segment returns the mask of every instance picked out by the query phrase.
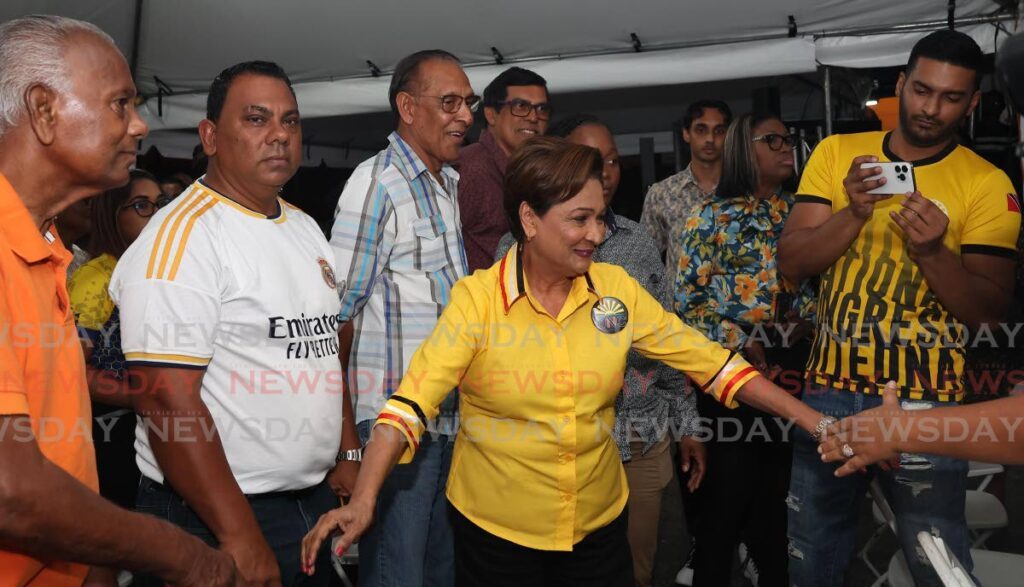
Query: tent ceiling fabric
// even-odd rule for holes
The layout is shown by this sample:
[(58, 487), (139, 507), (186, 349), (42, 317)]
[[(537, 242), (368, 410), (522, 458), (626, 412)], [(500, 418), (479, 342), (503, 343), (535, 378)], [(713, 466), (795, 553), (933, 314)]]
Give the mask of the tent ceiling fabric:
[[(564, 60), (531, 61), (529, 67), (547, 79), (551, 87), (563, 92), (700, 82), (806, 72), (816, 70), (814, 43), (808, 39), (794, 38), (652, 52), (638, 58), (633, 54), (602, 55)], [(389, 109), (387, 98), (390, 77), (359, 78), (325, 82), (311, 82), (294, 85), (304, 118), (377, 112)], [(163, 98), (163, 117), (157, 115), (157, 101), (150, 98), (140, 109), (155, 130), (195, 126), (205, 113), (205, 95), (190, 94)], [(478, 94), (506, 66), (483, 66), (468, 69), (471, 84)]]
[[(163, 98), (163, 117), (157, 115), (157, 100), (151, 97), (142, 108), (154, 129), (192, 127), (203, 117), (208, 82), (224, 67), (243, 60), (266, 59), (278, 62), (292, 76), (305, 117), (328, 116), (385, 110), (388, 76), (368, 77), (367, 59), (389, 72), (401, 57), (416, 50), (437, 47), (453, 52), (468, 64), (489, 62), (493, 65), (467, 68), (477, 93), (505, 66), (494, 66), (490, 48), (495, 46), (508, 61), (528, 59), (523, 65), (544, 74), (555, 92), (578, 91), (684, 83), (813, 71), (817, 62), (853, 66), (899, 63), (919, 33), (814, 38), (815, 33), (855, 27), (884, 27), (946, 19), (947, 0), (645, 0), (640, 4), (607, 0), (521, 0), (514, 2), (467, 0), (304, 0), (288, 3), (263, 0), (6, 0), (0, 6), (0, 21), (32, 13), (54, 13), (92, 21), (108, 32), (127, 55), (133, 46), (136, 6), (142, 6), (137, 74), (138, 87), (145, 95), (155, 94), (157, 76), (176, 93)], [(987, 15), (999, 7), (993, 0), (958, 0), (957, 18)], [(635, 31), (647, 49), (683, 44), (705, 46), (632, 52), (629, 35)], [(788, 15), (795, 17), (800, 37), (786, 39)], [(991, 24), (976, 28), (987, 36), (991, 47)], [(581, 53), (602, 51), (616, 54), (573, 56)]]
[[(816, 41), (816, 57), (821, 64), (826, 65), (860, 68), (871, 68), (904, 65), (913, 46), (928, 32), (913, 32), (875, 35), (871, 36), (822, 38)], [(993, 53), (996, 49), (995, 44), (998, 39), (1000, 45), (1009, 35), (1001, 35), (996, 39), (996, 28), (989, 24), (968, 26), (958, 29), (972, 36), (986, 53)]]
[[(877, 26), (945, 19), (947, 0), (771, 0), (645, 0), (641, 3), (604, 0), (520, 0), (513, 2), (466, 0), (415, 1), (403, 0), (303, 0), (297, 3), (260, 0), (148, 0), (143, 3), (142, 49), (140, 53), (138, 76), (144, 89), (153, 91), (152, 76), (157, 75), (176, 91), (204, 90), (216, 73), (232, 63), (258, 58), (273, 60), (282, 65), (295, 82), (367, 75), (367, 59), (389, 72), (403, 56), (415, 50), (438, 47), (452, 52), (468, 63), (492, 61), (490, 47), (497, 47), (506, 59), (538, 58), (585, 51), (630, 49), (630, 34), (635, 32), (647, 47), (673, 43), (712, 43), (787, 32), (787, 17), (793, 14), (802, 33), (856, 26)], [(986, 14), (998, 6), (990, 0), (959, 0), (957, 16)], [(119, 0), (127, 14), (134, 13), (134, 0)]]

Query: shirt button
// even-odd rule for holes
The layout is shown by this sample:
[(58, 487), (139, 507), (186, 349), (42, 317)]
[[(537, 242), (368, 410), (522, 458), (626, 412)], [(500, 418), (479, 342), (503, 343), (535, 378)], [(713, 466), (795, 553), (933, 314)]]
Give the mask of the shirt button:
[(568, 493), (564, 493), (561, 495), (561, 499), (563, 502), (567, 502), (571, 500), (571, 495), (567, 494)]
[(571, 418), (569, 418), (571, 417), (567, 415), (563, 417), (563, 422), (565, 423), (569, 423)]

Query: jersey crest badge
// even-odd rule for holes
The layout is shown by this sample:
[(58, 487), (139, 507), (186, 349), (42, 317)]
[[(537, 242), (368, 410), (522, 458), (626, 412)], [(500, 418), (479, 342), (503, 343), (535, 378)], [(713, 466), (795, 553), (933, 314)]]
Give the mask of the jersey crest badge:
[(318, 262), (320, 266), (322, 276), (326, 284), (332, 289), (337, 289), (337, 284), (333, 270), (327, 261), (319, 257)]

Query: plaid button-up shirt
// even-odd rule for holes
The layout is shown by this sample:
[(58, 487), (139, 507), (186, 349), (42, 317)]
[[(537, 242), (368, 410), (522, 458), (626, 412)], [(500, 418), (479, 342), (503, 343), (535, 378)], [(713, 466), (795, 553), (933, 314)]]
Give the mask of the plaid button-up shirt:
[[(389, 135), (389, 146), (356, 168), (346, 184), (338, 201), (330, 242), (333, 249), (338, 273), (342, 320), (353, 321), (354, 335), (348, 374), (349, 389), (352, 394), (357, 422), (375, 419), (387, 399), (395, 392), (415, 350), (427, 338), (450, 297), (451, 287), (468, 272), (457, 202), (458, 173), (447, 164), (440, 170), (443, 183), (433, 176), (410, 146), (396, 132)], [(454, 393), (441, 411), (444, 416), (455, 410)], [(453, 420), (438, 423), (438, 430), (447, 431)]]

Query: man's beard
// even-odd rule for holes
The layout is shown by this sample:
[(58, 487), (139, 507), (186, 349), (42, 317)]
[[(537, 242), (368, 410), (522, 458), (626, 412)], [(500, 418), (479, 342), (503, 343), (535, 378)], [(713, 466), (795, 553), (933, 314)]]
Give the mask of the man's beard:
[[(944, 127), (939, 126), (933, 136), (924, 136), (916, 132), (913, 125), (913, 117), (907, 112), (905, 101), (900, 99), (899, 110), (900, 127), (905, 140), (915, 147), (922, 148), (931, 147), (947, 143), (956, 136), (961, 117), (954, 122)], [(940, 125), (938, 119), (930, 118), (927, 119)]]

